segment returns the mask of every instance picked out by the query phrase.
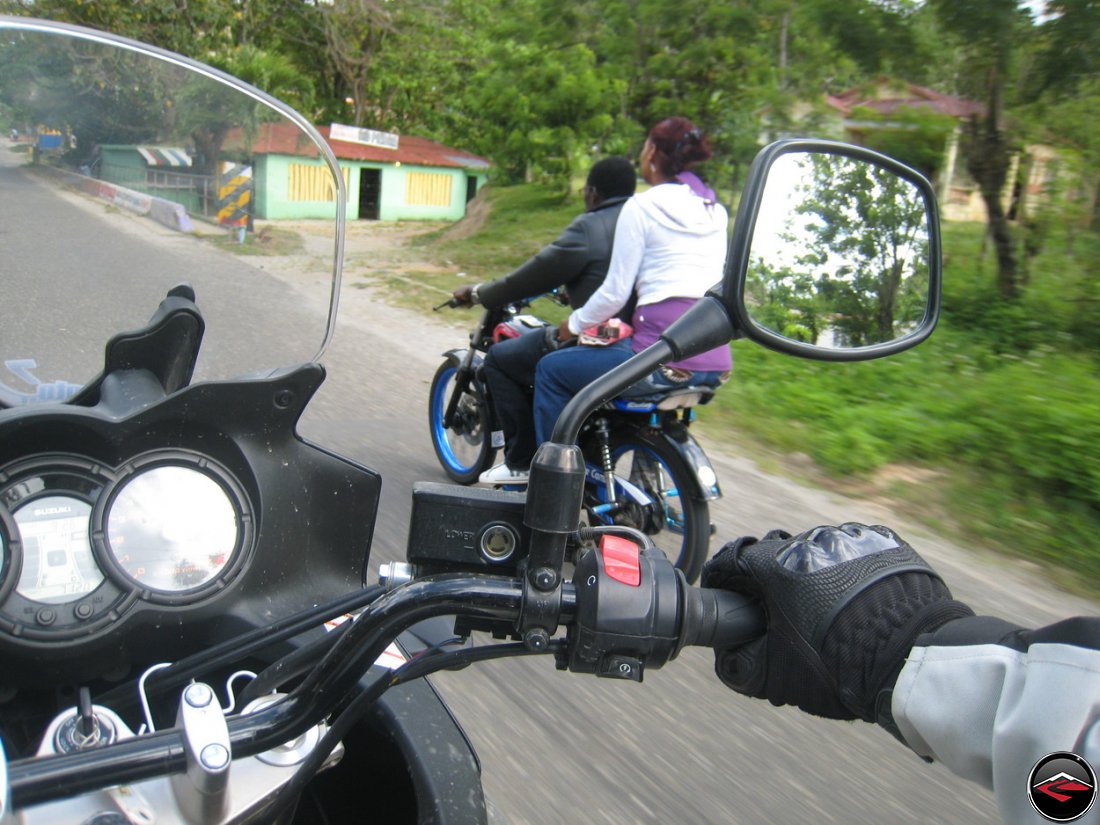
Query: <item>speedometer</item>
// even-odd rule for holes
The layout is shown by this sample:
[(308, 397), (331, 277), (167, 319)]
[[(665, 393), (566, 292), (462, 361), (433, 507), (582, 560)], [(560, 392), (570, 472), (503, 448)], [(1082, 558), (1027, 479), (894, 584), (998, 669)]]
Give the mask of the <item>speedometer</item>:
[(106, 544), (110, 556), (124, 575), (143, 588), (166, 594), (179, 594), (204, 586), (222, 574), (231, 564), (241, 536), (238, 508), (224, 486), (209, 475), (191, 466), (161, 465), (141, 469), (121, 483), (106, 511), (104, 519)]

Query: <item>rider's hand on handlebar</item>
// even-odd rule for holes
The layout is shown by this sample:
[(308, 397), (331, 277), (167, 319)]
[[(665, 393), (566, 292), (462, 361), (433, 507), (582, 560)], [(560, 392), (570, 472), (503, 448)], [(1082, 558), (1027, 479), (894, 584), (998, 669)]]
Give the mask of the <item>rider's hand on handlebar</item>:
[(473, 294), (473, 286), (467, 285), (455, 289), (452, 294), (453, 298), (459, 305), (469, 307), (474, 305)]
[(557, 340), (563, 343), (571, 340), (577, 337), (570, 329), (568, 323), (568, 317), (560, 322), (557, 333)]
[(725, 546), (703, 569), (702, 586), (758, 595), (767, 612), (767, 630), (763, 637), (740, 647), (716, 651), (716, 672), (723, 682), (736, 691), (780, 705), (792, 704), (811, 714), (837, 719), (865, 719), (894, 729), (890, 707), (891, 691), (907, 655), (917, 637), (960, 617), (974, 615), (968, 606), (953, 600), (947, 586), (921, 557), (889, 528), (850, 523), (839, 526), (818, 527), (794, 537), (780, 529), (771, 531), (761, 540), (745, 536)]

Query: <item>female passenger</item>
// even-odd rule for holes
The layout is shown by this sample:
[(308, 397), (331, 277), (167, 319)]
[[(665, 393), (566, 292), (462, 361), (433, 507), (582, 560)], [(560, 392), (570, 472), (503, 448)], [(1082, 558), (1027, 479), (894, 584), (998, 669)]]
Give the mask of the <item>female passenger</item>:
[[(558, 350), (540, 360), (535, 379), (534, 410), (537, 443), (548, 440), (560, 412), (577, 391), (656, 341), (662, 332), (722, 278), (727, 246), (728, 214), (691, 168), (712, 156), (709, 143), (686, 117), (666, 118), (651, 129), (640, 155), (641, 175), (652, 187), (627, 201), (619, 216), (608, 274), (600, 288), (561, 324), (557, 337), (564, 341), (611, 319), (634, 294), (638, 303), (632, 319), (633, 337), (605, 346), (581, 345)], [(686, 383), (717, 385), (727, 378), (732, 366), (728, 344), (687, 359), (664, 365), (647, 379), (628, 390), (628, 394), (643, 395)]]

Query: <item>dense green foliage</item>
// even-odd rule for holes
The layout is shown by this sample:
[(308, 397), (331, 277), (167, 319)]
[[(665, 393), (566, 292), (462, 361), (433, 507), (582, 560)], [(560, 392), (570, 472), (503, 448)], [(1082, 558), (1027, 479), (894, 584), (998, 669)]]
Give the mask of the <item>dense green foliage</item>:
[(674, 4), (652, 0), (406, 0), (398, 5), (379, 0), (98, 0), (0, 0), (0, 10), (71, 21), (110, 30), (232, 68), (242, 47), (283, 58), (309, 86), (284, 72), (247, 78), (308, 111), (320, 123), (335, 121), (425, 135), (481, 152), (496, 161), (498, 173), (512, 180), (545, 176), (561, 187), (597, 153), (634, 152), (649, 125), (674, 113), (687, 114), (709, 133), (719, 151), (713, 174), (723, 185), (738, 180), (755, 151), (763, 126), (782, 131), (795, 105), (883, 74), (953, 88), (954, 46), (945, 42), (929, 9), (915, 0), (741, 0), (735, 3), (697, 0)]
[[(563, 192), (596, 155), (636, 152), (648, 127), (673, 113), (688, 115), (709, 135), (717, 153), (705, 172), (718, 189), (737, 188), (763, 135), (802, 134), (837, 137), (824, 96), (876, 82), (915, 83), (980, 102), (985, 114), (967, 120), (961, 134), (962, 162), (985, 202), (997, 264), (992, 276), (1002, 297), (1015, 300), (1026, 287), (1032, 247), (1042, 242), (1042, 227), (1017, 226), (1001, 196), (1021, 184), (1029, 165), (1015, 163), (1022, 146), (1040, 140), (1070, 151), (1061, 162), (1073, 167), (1074, 191), (1063, 193), (1063, 202), (1076, 201), (1079, 222), (1091, 222), (1100, 175), (1100, 156), (1093, 116), (1100, 106), (1099, 12), (1097, 0), (1051, 0), (1047, 17), (1037, 21), (1022, 0), (743, 0), (686, 0), (678, 4), (645, 0), (247, 0), (0, 0), (0, 10), (83, 23), (154, 43), (226, 67), (295, 105), (321, 123), (340, 122), (431, 137), (488, 156), (498, 182), (548, 180)], [(852, 114), (860, 139), (933, 175), (940, 168), (948, 123), (924, 110)]]
[[(643, 134), (657, 120), (677, 112), (693, 118), (711, 137), (717, 150), (710, 177), (721, 186), (738, 184), (762, 134), (820, 130), (824, 95), (881, 78), (920, 84), (983, 102), (990, 116), (975, 122), (967, 142), (986, 163), (970, 169), (980, 183), (988, 176), (990, 193), (1009, 172), (1012, 150), (1039, 131), (1091, 153), (1088, 172), (1096, 175), (1095, 136), (1069, 102), (1085, 97), (1093, 104), (1100, 62), (1094, 54), (1100, 23), (1096, 0), (1057, 0), (1046, 5), (1056, 14), (1038, 25), (1017, 0), (937, 0), (927, 3), (916, 0), (687, 0), (678, 4), (647, 0), (329, 0), (0, 0), (0, 10), (76, 22), (131, 36), (234, 70), (251, 66), (245, 77), (299, 107), (322, 123), (335, 121), (431, 137), (482, 153), (495, 161), (497, 178), (515, 180), (545, 178), (562, 187), (597, 154), (635, 152)], [(918, 114), (898, 113), (890, 130), (874, 129), (865, 139), (929, 172), (936, 171), (944, 126)], [(1012, 243), (1010, 227), (1001, 226), (997, 243)]]

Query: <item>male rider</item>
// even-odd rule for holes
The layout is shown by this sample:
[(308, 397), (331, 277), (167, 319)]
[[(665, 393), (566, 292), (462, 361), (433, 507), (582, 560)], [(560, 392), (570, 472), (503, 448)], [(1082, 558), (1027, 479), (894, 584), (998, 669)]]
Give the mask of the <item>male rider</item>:
[[(558, 237), (509, 274), (493, 281), (455, 289), (453, 297), (465, 305), (501, 306), (518, 299), (536, 296), (563, 285), (571, 308), (580, 308), (599, 287), (607, 274), (617, 219), (623, 203), (634, 194), (637, 173), (627, 159), (613, 156), (595, 163), (589, 172), (584, 190), (586, 211), (574, 219)], [(537, 447), (530, 392), (539, 358), (557, 346), (552, 325), (546, 334), (533, 333), (495, 343), (488, 351), (484, 364), (485, 376), (505, 441), (504, 461), (481, 474), (479, 483), (526, 485), (529, 467)]]
[(925, 561), (888, 527), (847, 524), (836, 527), (819, 527), (794, 537), (776, 529), (760, 540), (747, 536), (725, 546), (704, 568), (702, 585), (756, 594), (767, 612), (767, 631), (762, 638), (738, 648), (715, 651), (718, 678), (735, 691), (825, 717), (878, 723), (923, 758), (939, 760), (955, 773), (992, 788), (1006, 822), (1031, 824), (1054, 821), (1100, 822), (1100, 804), (1092, 805), (1100, 762), (1100, 617), (1075, 617), (1042, 628), (1025, 629), (995, 617), (976, 616), (969, 607), (953, 599), (946, 585)]

